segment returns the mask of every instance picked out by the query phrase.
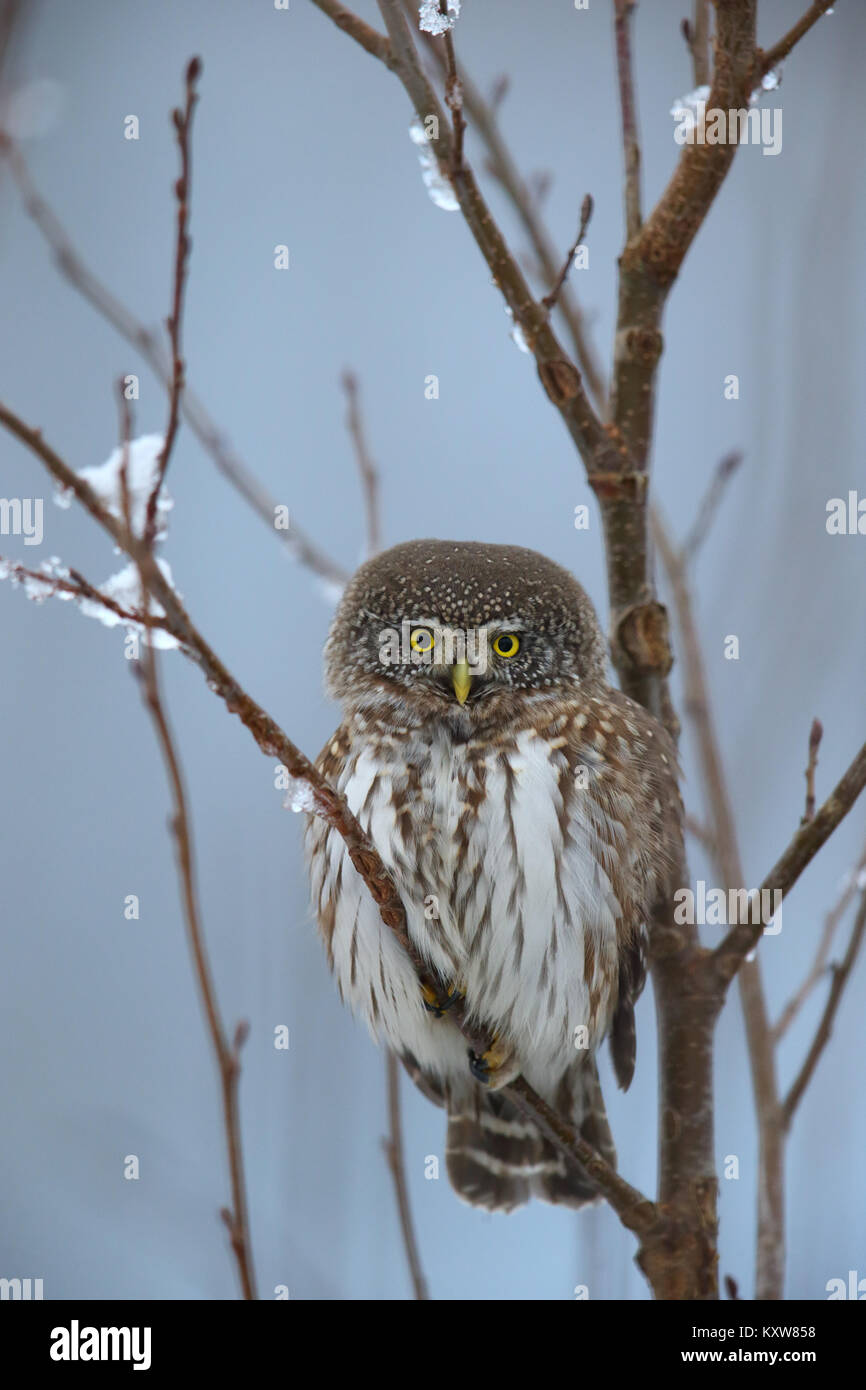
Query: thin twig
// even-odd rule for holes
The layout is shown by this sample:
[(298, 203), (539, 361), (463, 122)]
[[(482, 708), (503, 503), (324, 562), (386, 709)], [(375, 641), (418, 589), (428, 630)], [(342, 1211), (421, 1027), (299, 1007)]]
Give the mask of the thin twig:
[[(400, 1096), (400, 1067), (396, 1055), (388, 1048), (385, 1055), (386, 1087), (388, 1102), (389, 1134), (383, 1141), (383, 1147), (393, 1181), (403, 1242), (416, 1299), (423, 1301), (429, 1300), (428, 1286), (423, 1272), (411, 1208), (406, 1172)], [(353, 444), (365, 501), (368, 558), (380, 550), (381, 531), (378, 474), (367, 447), (360, 407), (360, 395), (357, 377), (347, 369), (343, 374), (342, 383), (348, 402), (347, 424)]]
[(177, 224), (171, 309), (167, 321), (170, 350), (169, 416), (162, 449), (158, 458), (153, 486), (147, 502), (144, 535), (146, 542), (152, 546), (155, 535), (158, 497), (164, 480), (179, 427), (181, 398), (183, 393), (185, 371), (181, 345), (184, 292), (186, 283), (191, 242), (188, 233), (191, 153), (190, 140), (193, 113), (197, 99), (196, 85), (201, 72), (201, 60), (195, 56), (187, 66), (185, 77), (185, 106), (173, 111), (172, 117), (177, 136), (180, 159), (180, 173), (174, 188), (177, 205)]
[(716, 845), (713, 833), (706, 825), (687, 812), (684, 816), (684, 827), (687, 833), (691, 834), (710, 854), (716, 854)]
[(824, 976), (831, 947), (836, 931), (857, 891), (862, 888), (861, 877), (866, 871), (866, 846), (857, 864), (847, 876), (841, 892), (826, 914), (812, 965), (799, 988), (785, 1006), (771, 1031), (775, 1044), (785, 1035), (811, 993)]
[(861, 890), (862, 896), (845, 955), (840, 965), (834, 967), (830, 993), (811, 1046), (800, 1070), (783, 1102), (782, 1113), (786, 1127), (790, 1126), (793, 1116), (814, 1072), (821, 1055), (829, 1040), (844, 989), (853, 968), (866, 933), (866, 891)]
[(692, 56), (693, 81), (696, 88), (710, 83), (709, 0), (694, 0), (693, 22), (685, 18), (682, 23), (682, 31)]
[[(9, 137), (0, 132), (0, 153), (5, 156), (27, 213), (37, 227), (54, 255), (59, 271), (101, 317), (141, 354), (165, 388), (170, 389), (171, 375), (160, 340), (104, 284), (85, 263), (53, 210), (38, 193), (19, 149)], [(276, 528), (275, 523), (278, 505), (232, 448), (198, 397), (187, 385), (183, 394), (181, 414), (224, 478), (233, 486), (296, 560), (335, 589), (341, 589), (349, 577), (348, 572), (312, 542), (292, 517), (290, 529)]]
[(549, 311), (555, 306), (565, 283), (576, 253), (583, 241), (593, 212), (594, 204), (591, 194), (587, 193), (584, 197), (581, 207), (580, 223), (577, 236), (568, 253), (551, 290), (541, 301), (542, 305)]
[(763, 76), (774, 68), (787, 57), (794, 47), (818, 21), (834, 4), (837, 0), (815, 0), (797, 23), (774, 45), (768, 50), (758, 51), (759, 67), (759, 75)]
[(630, 29), (637, 0), (614, 0), (614, 25), (625, 169), (626, 238), (628, 242), (639, 233), (641, 226), (640, 151), (637, 134), (634, 85), (632, 70)]
[[(559, 254), (539, 212), (540, 191), (523, 180), (499, 127), (498, 112), (508, 88), (508, 77), (499, 77), (488, 102), (463, 68), (460, 74), (464, 108), (469, 116), (474, 134), (482, 141), (487, 153), (486, 168), (508, 197), (530, 242), (543, 281), (548, 285), (552, 284), (560, 269)], [(592, 399), (601, 414), (605, 414), (607, 389), (603, 371), (589, 334), (587, 323), (572, 286), (566, 283), (557, 303), (574, 347), (575, 357)], [(432, 35), (424, 33), (425, 50), (435, 60), (444, 78), (446, 71), (445, 53)], [(415, 0), (405, 0), (407, 14), (414, 18), (418, 15)]]
[[(833, 832), (852, 808), (866, 784), (866, 744), (857, 754), (830, 795), (808, 823), (800, 827), (777, 862), (763, 880), (760, 891), (778, 891), (784, 898)], [(728, 933), (713, 954), (715, 969), (723, 980), (733, 978), (746, 956), (759, 944), (763, 931), (763, 924), (736, 924)]]
[[(151, 631), (149, 575), (159, 570), (145, 562), (152, 553), (152, 542), (145, 529), (138, 565), (141, 594), (141, 609), (145, 626), (140, 668), (131, 667), (140, 678), (145, 706), (150, 714), (168, 777), (174, 810), (171, 826), (175, 840), (185, 925), (205, 1016), (220, 1075), (224, 1128), (232, 1195), (232, 1208), (223, 1208), (220, 1213), (227, 1226), (244, 1299), (255, 1300), (257, 1296), (249, 1227), (240, 1126), (238, 1094), (240, 1071), (240, 1052), (248, 1030), (246, 1024), (238, 1024), (232, 1045), (228, 1042), (219, 1010), (202, 924), (196, 884), (192, 831), (183, 775), (178, 754), (161, 696), (158, 667)], [(121, 508), (126, 535), (133, 536), (128, 481), (128, 463), (132, 424), (131, 409), (121, 383), (119, 391), (122, 459), (120, 473)]]
[(816, 801), (815, 792), (815, 776), (819, 750), (823, 734), (823, 726), (817, 718), (812, 721), (808, 745), (808, 760), (805, 774), (806, 788), (805, 812), (801, 823), (805, 824), (814, 818)]
[[(452, 116), (453, 144), (452, 163), (452, 176), (456, 178), (463, 171), (463, 148), (466, 123), (463, 111), (463, 98), (462, 89), (456, 66), (456, 56), (452, 29), (447, 27), (443, 35), (446, 58), (446, 74), (445, 99)], [(439, 10), (441, 15), (448, 17), (448, 0), (439, 0)]]
[(722, 458), (714, 470), (708, 487), (699, 505), (695, 520), (681, 547), (684, 559), (688, 562), (692, 561), (709, 531), (712, 524), (718, 513), (720, 502), (727, 484), (743, 460), (743, 454), (739, 451), (731, 451)]
[(345, 370), (340, 380), (347, 399), (347, 426), (352, 442), (361, 482), (366, 514), (366, 546), (368, 558), (374, 556), (381, 548), (381, 524), (379, 506), (379, 486), (378, 473), (367, 446), (360, 408), (358, 379), (353, 372)]
[(389, 1137), (382, 1140), (383, 1147), (394, 1184), (402, 1235), (416, 1300), (423, 1301), (429, 1300), (429, 1290), (422, 1268), (409, 1198), (405, 1167), (400, 1098), (400, 1068), (398, 1059), (389, 1049), (386, 1054), (386, 1069), (389, 1124)]

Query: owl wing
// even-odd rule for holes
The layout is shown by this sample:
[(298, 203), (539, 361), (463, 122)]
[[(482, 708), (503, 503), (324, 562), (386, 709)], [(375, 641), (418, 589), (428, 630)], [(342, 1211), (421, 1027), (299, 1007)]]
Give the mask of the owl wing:
[(647, 924), (658, 896), (668, 893), (682, 835), (682, 808), (678, 790), (676, 749), (662, 725), (642, 707), (620, 692), (606, 688), (603, 698), (591, 698), (573, 722), (569, 739), (569, 760), (574, 771), (585, 768), (598, 850), (622, 913), (617, 923), (618, 988), (608, 1035), (615, 1074), (621, 1089), (627, 1089), (633, 1077), (636, 1054), (635, 1006), (645, 984), (649, 946)]

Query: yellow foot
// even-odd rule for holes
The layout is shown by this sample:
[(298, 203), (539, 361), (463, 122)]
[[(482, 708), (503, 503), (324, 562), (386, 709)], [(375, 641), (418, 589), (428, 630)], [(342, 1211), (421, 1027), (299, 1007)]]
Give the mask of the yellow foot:
[(468, 1050), (470, 1072), (475, 1079), (492, 1090), (496, 1090), (507, 1084), (518, 1072), (515, 1062), (513, 1049), (495, 1034), (490, 1045), (484, 1053), (479, 1055), (471, 1049)]
[(464, 996), (461, 990), (455, 987), (448, 987), (444, 995), (426, 985), (422, 985), (422, 993), (425, 1009), (437, 1018), (443, 1017), (447, 1011), (451, 1009), (458, 1000), (462, 1000)]

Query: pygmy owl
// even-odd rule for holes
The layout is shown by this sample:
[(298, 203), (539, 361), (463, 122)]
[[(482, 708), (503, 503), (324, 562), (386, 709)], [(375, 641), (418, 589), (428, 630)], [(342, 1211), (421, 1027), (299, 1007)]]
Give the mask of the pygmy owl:
[[(382, 920), (339, 835), (321, 819), (309, 817), (306, 838), (313, 904), (341, 995), (399, 1057), (423, 1092), (448, 1110), (446, 1163), (452, 1185), (470, 1204), (509, 1210), (533, 1195), (575, 1207), (595, 1196), (594, 1189), (499, 1092), (518, 1072), (612, 1164), (615, 1154), (598, 1080), (595, 1052), (608, 1035), (617, 1081), (627, 1088), (635, 1066), (634, 1005), (646, 979), (646, 916), (672, 869), (681, 822), (673, 744), (655, 719), (607, 683), (604, 640), (590, 599), (568, 572), (538, 553), (514, 546), (422, 540), (396, 546), (363, 565), (344, 591), (325, 649), (326, 689), (343, 704), (343, 721), (317, 761), (321, 772), (345, 797), (396, 882), (406, 910), (411, 940), (443, 987), (439, 999), (425, 998), (409, 960)], [(475, 1058), (446, 1012), (455, 991), (464, 997), (466, 1012), (496, 1039), (489, 1053)]]

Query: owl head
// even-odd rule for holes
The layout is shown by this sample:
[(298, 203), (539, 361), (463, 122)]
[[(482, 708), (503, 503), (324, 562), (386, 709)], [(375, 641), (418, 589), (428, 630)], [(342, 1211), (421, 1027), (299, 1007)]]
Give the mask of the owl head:
[(501, 722), (534, 700), (573, 696), (577, 688), (605, 682), (605, 644), (592, 604), (583, 589), (566, 570), (537, 552), (517, 546), (421, 539), (392, 547), (360, 567), (341, 597), (325, 650), (327, 692), (351, 707), (382, 710), (388, 706), (400, 719), (414, 713), (419, 719), (455, 718), (464, 724)]

